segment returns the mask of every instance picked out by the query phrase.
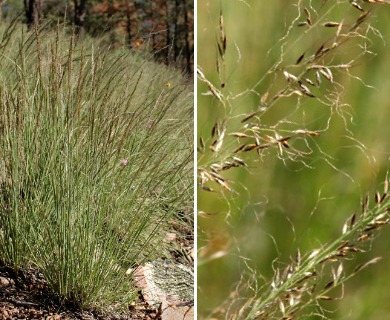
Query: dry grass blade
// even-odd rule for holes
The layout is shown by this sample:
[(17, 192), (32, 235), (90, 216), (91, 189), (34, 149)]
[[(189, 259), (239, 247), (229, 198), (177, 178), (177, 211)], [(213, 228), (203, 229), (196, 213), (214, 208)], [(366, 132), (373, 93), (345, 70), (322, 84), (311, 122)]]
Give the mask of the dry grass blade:
[(297, 60), (295, 64), (297, 65), (301, 63), (303, 60), (305, 56), (305, 52), (301, 54)]
[(220, 26), (220, 32), (219, 39), (220, 43), (218, 43), (218, 47), (220, 48), (220, 55), (223, 60), (226, 52), (227, 44), (227, 40), (224, 28), (224, 23), (222, 11), (221, 9), (219, 22)]
[(255, 111), (257, 112), (254, 112), (248, 115), (240, 121), (242, 122), (240, 123), (244, 123), (253, 118), (259, 113), (259, 111)]
[(363, 264), (359, 265), (355, 268), (353, 272), (356, 273), (362, 270), (370, 265), (374, 264), (381, 260), (383, 258), (381, 257), (376, 257), (367, 262)]
[(224, 102), (222, 98), (222, 96), (218, 89), (208, 80), (206, 78), (203, 73), (199, 68), (197, 71), (198, 78), (205, 83), (206, 83), (209, 89), (211, 94), (222, 103)]
[(335, 27), (339, 27), (341, 24), (337, 22), (329, 21), (331, 22), (327, 22), (323, 24), (324, 27), (328, 27), (332, 28)]
[(362, 23), (366, 21), (366, 20), (370, 14), (370, 11), (365, 11), (362, 15), (358, 17), (356, 21), (349, 30), (350, 32), (356, 30)]
[(361, 6), (354, 1), (351, 1), (352, 6), (353, 6), (360, 11), (363, 12), (365, 11)]

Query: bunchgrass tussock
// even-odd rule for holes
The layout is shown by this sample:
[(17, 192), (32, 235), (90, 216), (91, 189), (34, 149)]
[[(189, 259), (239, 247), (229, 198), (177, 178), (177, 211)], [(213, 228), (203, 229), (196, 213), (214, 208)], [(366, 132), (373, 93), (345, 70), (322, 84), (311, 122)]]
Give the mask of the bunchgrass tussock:
[[(382, 258), (370, 252), (380, 229), (389, 223), (388, 158), (376, 166), (376, 158), (359, 138), (355, 122), (360, 112), (348, 98), (353, 80), (366, 89), (373, 89), (359, 73), (359, 67), (375, 55), (372, 50), (376, 39), (385, 40), (372, 21), (378, 7), (388, 8), (384, 1), (322, 1), (298, 0), (288, 4), (280, 0), (268, 5), (246, 1), (221, 2), (220, 7), (201, 1), (200, 10), (209, 10), (208, 15), (214, 17), (215, 31), (212, 38), (209, 34), (210, 23), (202, 22), (199, 30), (208, 30), (200, 34), (200, 48), (214, 47), (215, 55), (199, 51), (198, 81), (199, 85), (198, 108), (198, 183), (199, 189), (198, 311), (201, 318), (224, 319), (287, 319), (332, 318), (338, 307), (323, 305), (344, 299), (346, 282)], [(332, 151), (332, 146), (343, 150), (347, 148), (359, 150), (359, 157), (365, 158), (375, 180), (384, 181), (377, 176), (386, 175), (383, 186), (365, 196), (359, 206), (358, 198), (363, 192), (355, 187), (365, 190), (373, 187), (362, 185), (361, 176), (347, 165), (349, 155)], [(336, 211), (326, 212), (319, 219), (321, 203), (333, 198), (342, 200), (341, 196), (326, 190), (332, 175), (353, 185), (355, 194), (347, 200), (354, 204), (335, 206)], [(312, 202), (311, 211), (305, 212), (301, 203)], [(272, 19), (274, 12), (283, 12), (283, 19)], [(312, 227), (319, 234), (307, 236)], [(341, 147), (335, 140), (348, 141)], [(352, 208), (358, 208), (347, 220)]]
[[(70, 301), (84, 308), (111, 309), (124, 309), (135, 295), (127, 270), (166, 252), (168, 248), (162, 238), (169, 227), (169, 221), (182, 219), (177, 214), (191, 215), (192, 191), (192, 94), (186, 79), (174, 71), (145, 60), (125, 49), (113, 51), (87, 39), (81, 41), (69, 28), (58, 25), (54, 32), (47, 25), (28, 32), (16, 21), (6, 27), (1, 25), (0, 64), (2, 71), (0, 78), (0, 167), (1, 171), (0, 224), (0, 259), (17, 270), (29, 265), (38, 267), (55, 293), (64, 301)], [(191, 223), (191, 217), (187, 217), (186, 223)]]

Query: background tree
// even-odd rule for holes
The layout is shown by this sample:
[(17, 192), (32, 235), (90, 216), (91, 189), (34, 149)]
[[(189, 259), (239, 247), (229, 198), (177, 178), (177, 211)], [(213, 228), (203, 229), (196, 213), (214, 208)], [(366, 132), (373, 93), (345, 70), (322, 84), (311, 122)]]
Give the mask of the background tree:
[(41, 22), (43, 18), (43, 0), (24, 0), (24, 4), (26, 17), (26, 22), (29, 28), (33, 25), (39, 24), (40, 20)]
[(6, 1), (7, 0), (0, 0), (0, 16), (1, 20), (3, 17), (3, 7)]
[(83, 35), (85, 31), (85, 21), (87, 13), (86, 7), (88, 1), (86, 0), (74, 0), (74, 22), (78, 32), (81, 35)]
[(193, 72), (192, 71), (193, 53), (194, 46), (193, 29), (194, 24), (193, 9), (193, 3), (192, 1), (191, 6), (187, 0), (182, 0), (183, 4), (184, 18), (184, 39), (185, 43), (184, 47), (185, 49), (186, 67), (186, 71), (189, 73)]
[(153, 1), (139, 0), (52, 0), (48, 1), (38, 0), (0, 0), (0, 14), (2, 4), (7, 3), (4, 14), (11, 17), (24, 12), (26, 23), (29, 27), (43, 20), (64, 21), (75, 26), (80, 35), (87, 34), (93, 37), (101, 37), (106, 35), (111, 47), (123, 46), (152, 54), (153, 58), (168, 65), (176, 66), (189, 73), (193, 72), (193, 27), (194, 23), (193, 14), (193, 0), (157, 0)]

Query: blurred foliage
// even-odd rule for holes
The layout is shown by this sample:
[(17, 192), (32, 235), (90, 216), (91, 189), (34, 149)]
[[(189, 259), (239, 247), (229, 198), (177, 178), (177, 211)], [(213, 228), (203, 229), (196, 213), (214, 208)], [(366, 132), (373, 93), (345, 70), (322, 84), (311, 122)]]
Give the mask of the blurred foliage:
[[(224, 176), (237, 192), (208, 192), (200, 190), (198, 194), (198, 209), (208, 214), (199, 218), (199, 248), (205, 246), (212, 251), (228, 251), (227, 255), (198, 267), (198, 303), (200, 315), (205, 316), (227, 298), (240, 278), (252, 268), (267, 279), (273, 275), (273, 269), (293, 256), (297, 247), (304, 251), (315, 249), (340, 234), (343, 223), (354, 211), (359, 210), (361, 197), (379, 187), (386, 176), (390, 152), (390, 129), (387, 124), (390, 114), (388, 94), (388, 73), (390, 61), (387, 57), (387, 46), (390, 40), (390, 5), (362, 4), (366, 8), (371, 7), (370, 28), (366, 29), (366, 52), (349, 72), (339, 73), (336, 80), (342, 89), (338, 98), (345, 104), (340, 112), (331, 117), (328, 129), (312, 141), (317, 147), (303, 162), (278, 159), (277, 150), (251, 162), (248, 167), (238, 168)], [(270, 2), (258, 1), (216, 1), (199, 0), (198, 5), (198, 62), (207, 78), (214, 83), (218, 83), (216, 59), (218, 52), (216, 41), (219, 32), (218, 17), (222, 9), (227, 39), (225, 86), (222, 91), (236, 97), (231, 114), (226, 115), (231, 119), (242, 119), (244, 115), (257, 110), (260, 98), (272, 80), (266, 80), (260, 87), (253, 86), (280, 58), (283, 38), (297, 13), (297, 1), (288, 2), (280, 0)], [(385, 272), (390, 266), (388, 243), (390, 236), (387, 227), (373, 243), (372, 251), (365, 254), (364, 259), (380, 255), (386, 259), (369, 268), (346, 284), (343, 299), (323, 303), (323, 307), (331, 312), (325, 315), (332, 319), (342, 318), (361, 319), (385, 319), (390, 311), (387, 302), (390, 298), (386, 283), (390, 280)], [(264, 120), (271, 124), (291, 113), (305, 127), (311, 130), (326, 127), (330, 111), (314, 100), (296, 99), (292, 103), (284, 100), (271, 109)], [(218, 107), (216, 100), (202, 94), (209, 90), (204, 83), (199, 82), (198, 105), (198, 136), (209, 138), (215, 119), (226, 111)], [(298, 57), (311, 46), (320, 47), (327, 31), (322, 34), (312, 35), (302, 42), (290, 43), (292, 49), (285, 53), (284, 60), (294, 64)], [(351, 15), (356, 16), (360, 13), (346, 2), (332, 14), (332, 21), (347, 21)], [(336, 61), (358, 56), (362, 50), (361, 43), (346, 46), (333, 57)], [(293, 27), (289, 37), (294, 40), (304, 33), (304, 28)], [(253, 87), (254, 94), (240, 94)]]

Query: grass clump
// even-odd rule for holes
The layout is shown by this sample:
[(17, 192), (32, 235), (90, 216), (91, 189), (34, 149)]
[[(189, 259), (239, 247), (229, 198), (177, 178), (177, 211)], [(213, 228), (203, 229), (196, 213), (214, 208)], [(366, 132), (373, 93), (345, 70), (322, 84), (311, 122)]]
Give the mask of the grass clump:
[[(0, 208), (0, 259), (17, 270), (29, 265), (37, 266), (44, 275), (52, 289), (63, 300), (71, 301), (83, 308), (124, 309), (134, 296), (128, 269), (167, 251), (167, 247), (161, 240), (170, 220), (179, 220), (178, 213), (184, 211), (190, 215), (192, 192), (191, 166), (192, 158), (192, 94), (185, 78), (173, 71), (145, 60), (126, 50), (111, 50), (88, 41), (81, 41), (68, 29), (58, 26), (54, 32), (46, 26), (27, 33), (17, 22), (1, 27), (0, 66), (3, 71), (0, 80), (0, 150), (1, 187)], [(185, 217), (190, 224), (192, 217)]]
[[(202, 0), (200, 10), (205, 9), (215, 20), (216, 34), (209, 35), (210, 25), (204, 21), (200, 25), (200, 42), (199, 61), (198, 76), (200, 92), (198, 103), (198, 146), (199, 220), (198, 301), (200, 317), (215, 319), (336, 319), (341, 299), (347, 297), (346, 282), (366, 267), (380, 261), (379, 256), (370, 252), (381, 228), (389, 222), (388, 176), (388, 151), (384, 150), (383, 155), (374, 155), (374, 148), (366, 147), (371, 141), (359, 141), (375, 129), (367, 124), (363, 135), (357, 130), (362, 111), (358, 104), (363, 97), (351, 99), (353, 78), (365, 90), (372, 89), (359, 74), (373, 56), (372, 48), (378, 39), (385, 40), (372, 21), (379, 14), (375, 10), (383, 1), (312, 1), (300, 0), (290, 3), (275, 1), (272, 5), (248, 1), (223, 2), (219, 9)], [(359, 198), (379, 176), (386, 177), (383, 184), (376, 182), (370, 195), (359, 202)], [(358, 150), (353, 153), (345, 149)], [(376, 115), (382, 114), (384, 107)]]

